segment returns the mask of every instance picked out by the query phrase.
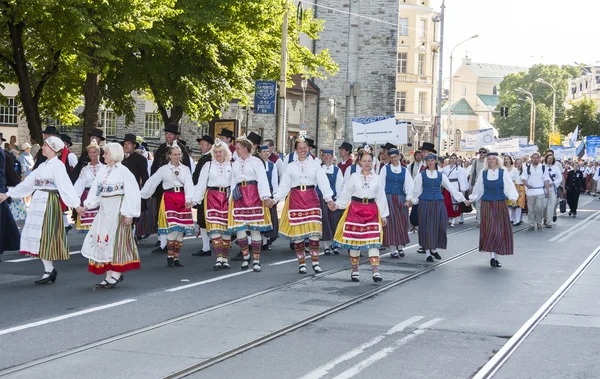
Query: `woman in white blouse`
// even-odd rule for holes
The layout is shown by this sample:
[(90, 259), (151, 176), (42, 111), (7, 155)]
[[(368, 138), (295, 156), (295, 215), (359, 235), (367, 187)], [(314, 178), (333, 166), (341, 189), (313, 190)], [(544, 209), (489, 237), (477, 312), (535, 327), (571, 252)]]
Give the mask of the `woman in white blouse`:
[(106, 277), (101, 283), (96, 284), (96, 288), (113, 288), (123, 280), (122, 273), (140, 268), (140, 262), (136, 244), (132, 232), (132, 220), (141, 214), (139, 186), (133, 174), (121, 164), (124, 154), (122, 146), (117, 143), (108, 143), (104, 149), (104, 160), (106, 165), (98, 172), (92, 184), (87, 198), (84, 202), (83, 215), (88, 209), (98, 209), (98, 212), (84, 241), (81, 251), (82, 255), (89, 259), (88, 271), (101, 275), (105, 273)]
[(230, 191), (231, 175), (232, 170), (231, 165), (231, 152), (226, 144), (217, 138), (210, 151), (212, 159), (203, 166), (196, 186), (193, 198), (193, 202), (197, 204), (204, 204), (204, 208), (201, 211), (205, 212), (206, 228), (207, 232), (211, 239), (212, 245), (215, 250), (217, 258), (214, 270), (227, 269), (231, 269), (228, 258), (231, 245), (231, 234), (228, 229), (228, 203)]
[[(272, 196), (278, 189), (279, 183), (279, 175), (284, 173), (278, 171), (277, 164), (276, 164), (269, 160), (269, 145), (263, 145), (258, 148), (257, 157), (261, 159), (265, 167), (266, 172), (271, 194)], [(279, 226), (277, 207), (270, 207), (270, 213), (272, 226), (272, 230), (262, 233), (262, 249), (271, 250), (272, 243), (278, 238)], [(281, 163), (281, 160), (277, 161)]]
[[(241, 252), (243, 256), (242, 270), (247, 270), (250, 263), (250, 247), (253, 255), (253, 271), (261, 272), (260, 257), (262, 245), (262, 239), (261, 232), (272, 230), (270, 212), (264, 201), (271, 197), (266, 171), (262, 161), (258, 158), (251, 155), (252, 149), (252, 143), (244, 138), (239, 138), (236, 142), (236, 151), (238, 156), (232, 165), (232, 172), (230, 185), (231, 189), (231, 195), (229, 204), (228, 227), (231, 233), (236, 233)], [(251, 232), (251, 240), (250, 245), (246, 231)]]
[[(452, 154), (448, 160), (448, 164), (443, 167), (442, 171), (456, 190), (462, 193), (466, 192), (468, 189), (468, 184), (466, 170), (459, 165), (457, 161), (458, 160), (456, 154)], [(449, 191), (443, 190), (444, 201), (449, 218), (449, 226), (454, 228), (456, 219), (462, 216), (462, 208), (461, 203), (452, 197)]]
[[(97, 174), (105, 165), (99, 162), (100, 154), (100, 148), (96, 141), (92, 140), (91, 144), (87, 148), (87, 150), (90, 161), (81, 171), (80, 175), (74, 186), (77, 194), (81, 199), (81, 203), (82, 207), (89, 194), (89, 192)], [(78, 232), (86, 233), (90, 228), (98, 211), (98, 207), (92, 209), (88, 209), (84, 214), (77, 214), (76, 228)]]
[(518, 199), (515, 201), (508, 201), (509, 211), (511, 222), (511, 224), (516, 226), (521, 225), (522, 210), (525, 206), (525, 202), (526, 198), (525, 193), (525, 188), (521, 179), (522, 169), (522, 164), (520, 159), (513, 160), (512, 156), (505, 155), (503, 159), (504, 165), (504, 169), (511, 179), (519, 195)]
[(469, 202), (481, 201), (480, 211), (481, 215), (480, 219), (481, 223), (479, 246), (479, 251), (491, 253), (490, 267), (501, 267), (495, 255), (513, 255), (513, 237), (508, 209), (506, 200), (516, 201), (519, 195), (509, 174), (502, 167), (502, 160), (498, 157), (498, 153), (487, 153), (487, 158), (483, 169), (474, 186)]
[[(322, 212), (322, 224), (323, 234), (321, 239), (324, 245), (324, 254), (329, 255), (332, 253), (339, 256), (339, 247), (330, 248), (338, 225), (343, 212), (342, 210), (331, 211), (327, 203), (324, 198), (321, 190), (317, 188), (320, 201), (320, 208)], [(342, 170), (336, 165), (333, 162), (334, 157), (332, 149), (326, 149), (322, 151), (322, 167), (329, 181), (329, 186), (333, 193), (332, 200), (334, 201), (342, 194), (344, 181), (344, 176)]]
[(359, 272), (360, 250), (367, 250), (372, 270), (372, 277), (375, 282), (381, 282), (382, 278), (379, 272), (379, 249), (382, 243), (383, 228), (386, 226), (389, 213), (388, 205), (385, 193), (385, 186), (380, 177), (373, 171), (373, 157), (371, 149), (367, 145), (359, 154), (357, 161), (360, 166), (360, 170), (350, 175), (341, 195), (330, 209), (335, 210), (339, 208), (346, 208), (337, 228), (334, 239), (334, 245), (349, 249), (352, 268), (351, 281), (359, 282)]
[(6, 194), (0, 194), (0, 203), (9, 198), (25, 198), (33, 194), (24, 227), (21, 236), (20, 250), (22, 254), (40, 258), (43, 262), (45, 271), (41, 279), (34, 283), (38, 284), (55, 283), (57, 276), (57, 272), (53, 265), (54, 260), (68, 260), (70, 256), (62, 213), (63, 207), (60, 201), (68, 207), (81, 209), (79, 207), (80, 201), (77, 195), (63, 163), (57, 157), (58, 153), (64, 149), (64, 144), (58, 137), (49, 137), (45, 142), (42, 148), (42, 154), (48, 159), (15, 187), (9, 188)]
[(320, 161), (307, 159), (309, 152), (308, 144), (301, 135), (295, 142), (295, 151), (298, 159), (288, 165), (277, 191), (273, 196), (273, 200), (267, 203), (272, 207), (280, 201), (285, 200), (280, 224), (279, 235), (289, 239), (294, 243), (294, 247), (299, 263), (299, 273), (303, 274), (307, 272), (305, 257), (305, 239), (309, 238), (309, 248), (313, 270), (316, 274), (322, 272), (319, 262), (320, 246), (320, 239), (322, 235), (322, 217), (319, 198), (316, 189), (317, 185), (321, 190), (325, 201), (333, 205), (332, 198), (333, 194), (326, 175), (320, 165)]
[(168, 267), (184, 267), (179, 258), (180, 252), (184, 235), (193, 233), (194, 225), (191, 208), (194, 194), (194, 187), (191, 173), (189, 168), (181, 163), (182, 151), (175, 140), (172, 146), (168, 148), (169, 163), (161, 167), (150, 177), (141, 190), (141, 197), (147, 199), (151, 197), (161, 182), (164, 189), (164, 193), (159, 207), (158, 220), (158, 233), (162, 236), (166, 236), (167, 258)]
[(418, 204), (418, 225), (419, 245), (426, 251), (426, 262), (432, 262), (436, 259), (441, 260), (442, 258), (437, 251), (437, 248), (446, 249), (447, 245), (447, 236), (448, 214), (444, 204), (444, 198), (441, 192), (442, 187), (449, 191), (453, 199), (460, 202), (466, 202), (463, 194), (458, 191), (441, 171), (439, 171), (437, 166), (438, 158), (435, 154), (431, 153), (425, 157), (426, 165), (426, 169), (415, 177), (413, 193), (410, 200), (407, 205)]
[(391, 258), (398, 258), (406, 256), (402, 248), (410, 242), (408, 234), (409, 216), (409, 211), (405, 204), (408, 196), (412, 194), (414, 184), (412, 176), (409, 171), (400, 164), (400, 154), (397, 148), (393, 148), (388, 151), (390, 163), (382, 168), (380, 175), (384, 186), (389, 209), (389, 216), (388, 223), (384, 229), (383, 234), (383, 247), (391, 247)]

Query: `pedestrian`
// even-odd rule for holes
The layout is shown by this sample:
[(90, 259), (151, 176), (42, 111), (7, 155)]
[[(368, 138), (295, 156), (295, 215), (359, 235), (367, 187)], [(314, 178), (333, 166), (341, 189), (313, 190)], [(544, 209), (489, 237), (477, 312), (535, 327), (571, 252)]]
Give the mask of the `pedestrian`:
[(526, 189), (529, 227), (529, 231), (534, 230), (537, 225), (537, 229), (542, 229), (543, 214), (546, 202), (550, 194), (550, 180), (549, 173), (546, 166), (540, 162), (541, 158), (540, 154), (536, 152), (531, 155), (531, 163), (527, 164), (523, 171), (521, 178)]
[[(236, 234), (242, 257), (242, 270), (247, 270), (250, 263), (250, 247), (253, 255), (253, 271), (261, 272), (260, 257), (262, 242), (261, 232), (272, 230), (270, 211), (263, 202), (271, 197), (265, 168), (262, 162), (252, 154), (253, 142), (245, 138), (239, 138), (236, 142), (236, 150), (238, 157), (233, 163), (230, 187), (232, 192), (230, 198), (228, 216), (228, 227), (230, 232)], [(250, 244), (246, 231), (250, 231)]]
[[(97, 189), (92, 187), (97, 174), (104, 166), (99, 160), (100, 156), (100, 147), (94, 139), (87, 148), (87, 152), (90, 162), (82, 169), (79, 177), (75, 183), (74, 187), (77, 194), (81, 199), (81, 207), (84, 207), (84, 201), (88, 198), (90, 191), (95, 192)], [(77, 231), (81, 233), (87, 233), (91, 227), (98, 212), (98, 207), (91, 207), (84, 212), (77, 214), (76, 227)]]
[(342, 176), (345, 175), (346, 170), (353, 164), (353, 160), (351, 154), (353, 149), (352, 144), (347, 142), (343, 142), (339, 147), (340, 159), (337, 165), (342, 171)]
[[(471, 191), (475, 184), (486, 161), (486, 156), (489, 150), (483, 147), (478, 150), (479, 157), (472, 160), (471, 166), (471, 170), (469, 180), (469, 187)], [(479, 203), (474, 201), (473, 205), (475, 208), (477, 213), (476, 218), (477, 222), (477, 226), (480, 226), (479, 209)]]
[(563, 183), (562, 167), (557, 163), (553, 154), (548, 154), (543, 161), (548, 169), (548, 173), (550, 178), (549, 193), (544, 211), (544, 225), (548, 228), (552, 228), (553, 222), (557, 220), (556, 209), (558, 204), (559, 194), (559, 189)]
[[(88, 233), (85, 238), (81, 251), (82, 255), (89, 259), (88, 268), (89, 272), (100, 275), (105, 274), (105, 279), (94, 287), (99, 288), (113, 288), (122, 281), (124, 272), (140, 268), (140, 260), (132, 229), (133, 219), (140, 216), (141, 208), (139, 182), (127, 167), (122, 165), (124, 151), (120, 143), (108, 143), (104, 150), (104, 165), (97, 174), (87, 198), (84, 203), (83, 212), (93, 208), (98, 208), (98, 212)], [(89, 157), (93, 163), (95, 153), (92, 149), (88, 149)]]
[(505, 172), (511, 179), (519, 195), (516, 201), (508, 200), (509, 212), (512, 225), (517, 226), (522, 225), (522, 211), (525, 206), (526, 197), (525, 192), (525, 188), (521, 179), (522, 169), (522, 162), (519, 158), (514, 161), (510, 155), (504, 155), (504, 168)]
[(479, 244), (479, 251), (491, 253), (490, 262), (491, 267), (502, 267), (495, 255), (514, 255), (514, 243), (507, 203), (507, 200), (515, 202), (519, 196), (511, 177), (502, 166), (502, 161), (496, 152), (488, 152), (486, 159), (485, 166), (476, 182), (467, 205), (473, 201), (481, 200), (480, 206), (481, 214), (481, 224)]
[(212, 145), (210, 152), (211, 158), (202, 168), (195, 189), (193, 199), (194, 203), (204, 205), (197, 211), (202, 213), (205, 220), (205, 226), (216, 254), (216, 262), (214, 266), (214, 270), (226, 269), (230, 269), (229, 256), (229, 252), (231, 245), (231, 234), (228, 228), (228, 205), (230, 193), (231, 177), (232, 173), (231, 152), (226, 143), (217, 138)]
[(447, 245), (447, 236), (448, 216), (441, 191), (442, 187), (449, 191), (453, 198), (461, 202), (466, 202), (465, 197), (457, 190), (443, 173), (438, 170), (437, 164), (438, 156), (430, 152), (425, 158), (427, 167), (425, 171), (421, 172), (415, 179), (413, 192), (408, 202), (407, 206), (418, 205), (418, 225), (419, 245), (425, 250), (427, 262), (433, 262), (434, 258), (440, 261), (442, 258), (437, 251), (437, 248), (446, 249)]
[(390, 163), (381, 170), (381, 181), (384, 185), (389, 211), (388, 223), (383, 229), (383, 247), (389, 247), (391, 252), (391, 258), (398, 258), (406, 256), (402, 248), (410, 242), (408, 234), (409, 216), (409, 211), (406, 205), (408, 195), (412, 193), (414, 184), (412, 176), (408, 170), (401, 166), (399, 158), (401, 153), (395, 148), (391, 148), (388, 152)]
[[(4, 151), (0, 146), (0, 225), (3, 225), (0, 229), (0, 255), (5, 251), (12, 251), (19, 250), (20, 246), (20, 236), (19, 231), (14, 219), (8, 203), (3, 201), (2, 196), (7, 193), (6, 162)], [(0, 131), (0, 141), (4, 142), (7, 141), (3, 138), (3, 134)]]
[[(579, 197), (581, 193), (581, 189), (585, 186), (585, 181), (583, 173), (578, 167), (577, 165), (573, 165), (570, 163), (568, 163), (567, 173), (567, 177), (565, 182), (566, 188), (566, 193), (567, 203), (569, 207), (569, 216), (576, 217), (578, 205)], [(597, 179), (598, 173), (596, 173), (596, 181)]]
[(361, 151), (357, 159), (360, 169), (349, 177), (343, 191), (334, 204), (329, 204), (330, 210), (345, 209), (337, 228), (334, 239), (334, 246), (349, 249), (352, 270), (351, 275), (351, 280), (357, 283), (360, 279), (359, 272), (359, 264), (361, 252), (367, 249), (372, 272), (372, 278), (376, 283), (383, 280), (379, 270), (380, 259), (379, 254), (379, 249), (382, 245), (383, 229), (387, 224), (387, 219), (389, 211), (385, 190), (385, 186), (380, 176), (376, 174), (373, 168), (373, 152), (369, 146), (365, 146)]
[(21, 153), (19, 156), (19, 162), (21, 166), (21, 170), (20, 175), (23, 180), (30, 174), (33, 168), (34, 164), (34, 160), (31, 154), (31, 145), (27, 142), (22, 144), (21, 149)]
[[(468, 184), (466, 170), (457, 164), (457, 158), (456, 154), (452, 154), (449, 159), (449, 164), (443, 167), (442, 171), (449, 180), (452, 185), (458, 192), (462, 193), (468, 190)], [(454, 228), (455, 226), (456, 219), (460, 217), (462, 213), (461, 202), (451, 196), (450, 192), (446, 190), (443, 190), (444, 202), (449, 218), (449, 226)]]
[(313, 272), (318, 273), (322, 272), (319, 262), (320, 246), (320, 240), (322, 236), (322, 215), (319, 197), (316, 190), (317, 185), (322, 193), (323, 199), (329, 204), (333, 205), (332, 197), (333, 193), (327, 176), (320, 165), (320, 160), (309, 159), (310, 144), (301, 135), (295, 142), (294, 149), (297, 159), (288, 164), (279, 187), (272, 200), (268, 200), (267, 204), (272, 207), (280, 201), (285, 200), (282, 212), (279, 233), (282, 237), (288, 238), (293, 244), (298, 259), (300, 275), (307, 272), (305, 257), (305, 238), (308, 240)]
[[(271, 194), (271, 198), (277, 191), (279, 187), (279, 170), (276, 164), (270, 160), (270, 145), (264, 145), (259, 148), (256, 155), (264, 164)], [(271, 250), (272, 243), (278, 238), (279, 226), (277, 207), (271, 207), (270, 212), (272, 225), (272, 229), (270, 231), (262, 233), (262, 250)], [(281, 164), (283, 166), (282, 160), (278, 160)]]
[[(148, 162), (146, 158), (137, 151), (140, 145), (135, 134), (127, 133), (124, 137), (122, 144), (124, 152), (124, 156), (122, 164), (125, 167), (132, 173), (138, 185), (138, 189), (141, 189), (145, 184), (149, 177), (148, 172)], [(133, 224), (134, 236), (139, 240), (148, 237), (151, 233), (151, 229), (147, 227), (148, 209), (147, 205), (149, 200), (144, 199), (140, 199), (140, 216), (135, 218)]]
[[(320, 206), (322, 214), (322, 235), (321, 240), (324, 246), (324, 254), (329, 255), (332, 253), (339, 256), (339, 248), (332, 245), (333, 238), (343, 212), (342, 210), (331, 211), (323, 196), (323, 193), (320, 188), (316, 188), (319, 196)], [(341, 168), (333, 163), (334, 158), (333, 149), (323, 149), (322, 168), (327, 176), (329, 183), (329, 187), (333, 193), (332, 200), (336, 201), (341, 194), (343, 189), (343, 172)], [(340, 151), (344, 150), (340, 147)]]
[[(201, 156), (199, 158), (192, 176), (194, 186), (197, 186), (201, 171), (204, 166), (205, 165), (212, 160), (211, 150), (215, 140), (209, 135), (205, 135), (197, 139), (199, 143)], [(194, 207), (197, 211), (196, 221), (199, 228), (199, 234), (202, 240), (202, 248), (198, 252), (192, 253), (192, 256), (211, 256), (211, 252), (209, 235), (207, 231), (205, 216), (204, 212), (203, 196), (198, 205)]]
[(45, 161), (22, 182), (14, 188), (9, 188), (6, 194), (0, 194), (0, 203), (8, 197), (15, 198), (24, 198), (33, 194), (29, 210), (21, 236), (21, 254), (40, 258), (44, 266), (44, 273), (41, 279), (34, 282), (38, 284), (55, 283), (58, 271), (54, 268), (53, 261), (60, 260), (68, 260), (70, 257), (66, 234), (62, 216), (61, 199), (68, 207), (78, 208), (80, 203), (79, 199), (62, 162), (58, 158), (58, 153), (64, 149), (64, 144), (58, 137), (50, 136), (45, 141), (42, 151)]
[(147, 199), (153, 195), (160, 184), (164, 190), (158, 212), (158, 233), (162, 236), (166, 236), (167, 263), (168, 267), (184, 267), (179, 258), (180, 252), (184, 235), (192, 234), (194, 230), (194, 224), (191, 210), (194, 191), (192, 176), (189, 167), (182, 163), (182, 150), (174, 139), (168, 151), (169, 163), (160, 167), (148, 180), (141, 191), (141, 197)]

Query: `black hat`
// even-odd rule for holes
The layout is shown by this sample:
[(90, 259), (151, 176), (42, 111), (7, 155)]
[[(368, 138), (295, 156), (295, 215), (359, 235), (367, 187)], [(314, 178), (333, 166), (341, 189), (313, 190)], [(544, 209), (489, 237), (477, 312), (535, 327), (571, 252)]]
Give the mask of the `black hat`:
[(88, 132), (88, 136), (101, 138), (100, 139), (101, 141), (105, 141), (105, 139), (103, 136), (104, 133), (102, 129), (96, 128), (94, 128), (89, 134)]
[(251, 141), (252, 143), (256, 145), (260, 145), (262, 141), (262, 137), (257, 134), (253, 132), (251, 132), (247, 137), (247, 139)]
[(69, 135), (65, 134), (60, 134), (60, 137), (62, 141), (69, 145), (70, 148), (73, 145), (72, 140), (72, 139)]
[(43, 134), (47, 134), (54, 135), (58, 136), (59, 134), (59, 133), (55, 126), (51, 125), (47, 125), (45, 130), (42, 131)]
[(435, 152), (435, 145), (431, 143), (427, 142), (423, 142), (421, 148), (420, 146), (419, 150), (425, 150)]
[(389, 150), (397, 148), (397, 146), (388, 142), (386, 144), (382, 146), (382, 150), (383, 149)]
[(163, 130), (166, 132), (172, 133), (175, 134), (180, 134), (179, 130), (179, 126), (176, 124), (170, 124)]
[(345, 149), (346, 151), (351, 152), (353, 148), (351, 144), (347, 142), (343, 142), (340, 146), (339, 148), (341, 149)]
[(226, 128), (223, 128), (218, 135), (218, 136), (222, 136), (232, 138), (234, 137), (234, 132)]
[(213, 143), (214, 145), (214, 140), (211, 136), (207, 135), (203, 135), (202, 137), (198, 138), (197, 137), (197, 142), (205, 141), (212, 145)]
[(3, 133), (1, 131), (0, 133), (0, 139), (2, 142), (6, 142), (7, 140), (3, 137)]
[(138, 144), (136, 135), (131, 133), (127, 133), (124, 137), (123, 143), (126, 142), (130, 142), (134, 144), (136, 149), (139, 147), (139, 142)]
[(316, 148), (315, 142), (314, 140), (309, 138), (305, 138), (305, 140), (308, 146), (312, 148)]

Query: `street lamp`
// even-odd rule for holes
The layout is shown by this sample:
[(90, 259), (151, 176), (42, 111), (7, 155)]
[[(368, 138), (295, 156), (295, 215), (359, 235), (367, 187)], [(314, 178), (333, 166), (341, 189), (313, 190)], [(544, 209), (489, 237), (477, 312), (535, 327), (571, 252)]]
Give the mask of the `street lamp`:
[[(536, 111), (536, 107), (532, 93), (523, 89), (519, 87), (515, 90), (518, 92), (527, 95), (531, 103), (530, 118), (530, 144), (534, 144), (535, 132)], [(526, 101), (523, 99), (519, 99), (524, 101)]]
[(306, 123), (305, 122), (305, 113), (306, 105), (305, 107), (306, 95), (306, 91), (308, 83), (309, 82), (305, 79), (304, 78), (301, 82), (301, 87), (303, 92), (302, 99), (303, 106), (302, 111), (302, 124)]
[(538, 83), (551, 87), (553, 91), (553, 101), (552, 122), (552, 132), (555, 132), (555, 122), (556, 102), (556, 90), (555, 86), (545, 80), (541, 78), (536, 79), (537, 84)]

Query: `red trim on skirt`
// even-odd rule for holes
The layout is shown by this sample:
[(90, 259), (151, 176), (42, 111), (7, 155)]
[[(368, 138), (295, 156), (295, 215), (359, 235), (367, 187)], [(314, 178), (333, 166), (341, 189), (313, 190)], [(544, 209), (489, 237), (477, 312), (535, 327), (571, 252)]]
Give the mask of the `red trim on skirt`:
[(303, 191), (299, 189), (291, 189), (289, 196), (289, 205), (288, 216), (290, 225), (300, 225), (312, 222), (321, 222), (322, 220), (319, 197), (315, 189), (310, 189)]

